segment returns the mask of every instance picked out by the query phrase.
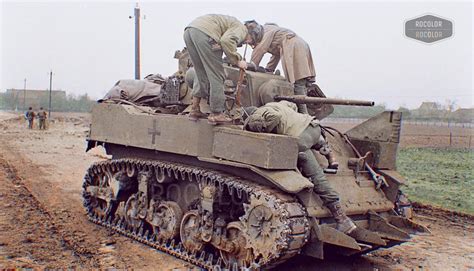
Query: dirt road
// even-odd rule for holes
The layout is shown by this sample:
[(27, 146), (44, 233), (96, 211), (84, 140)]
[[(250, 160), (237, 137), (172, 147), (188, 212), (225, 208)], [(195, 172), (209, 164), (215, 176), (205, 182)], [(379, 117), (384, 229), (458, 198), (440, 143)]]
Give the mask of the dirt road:
[[(193, 268), (189, 264), (99, 227), (89, 222), (82, 207), (81, 194), (82, 177), (89, 164), (105, 158), (99, 150), (86, 155), (84, 140), (89, 120), (87, 114), (62, 114), (48, 131), (27, 130), (25, 121), (15, 115), (0, 113), (0, 268), (12, 267), (45, 268), (122, 268), (166, 270)], [(440, 211), (421, 208), (417, 220), (430, 228), (433, 234), (429, 236), (416, 236), (414, 241), (387, 250), (379, 251), (357, 259), (338, 259), (323, 263), (304, 257), (297, 257), (279, 268), (279, 270), (311, 270), (317, 267), (323, 270), (387, 269), (406, 270), (425, 268), (432, 270), (466, 270), (474, 268), (474, 219)]]

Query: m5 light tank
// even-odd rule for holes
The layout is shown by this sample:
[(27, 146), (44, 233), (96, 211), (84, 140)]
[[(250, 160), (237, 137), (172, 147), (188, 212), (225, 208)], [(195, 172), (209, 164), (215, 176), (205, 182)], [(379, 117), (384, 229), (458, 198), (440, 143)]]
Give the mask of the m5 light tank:
[[(312, 104), (309, 112), (321, 119), (332, 112), (331, 104), (367, 104), (359, 101), (326, 99), (318, 87), (314, 86), (308, 97), (293, 96), (292, 86), (281, 76), (247, 71), (243, 82), (238, 82), (240, 70), (226, 65), (226, 90), (228, 111), (237, 119), (236, 124), (223, 126), (211, 126), (206, 120), (190, 121), (184, 114), (190, 102), (190, 90), (185, 78), (187, 66), (181, 57), (181, 70), (171, 77), (148, 81), (156, 85), (157, 92), (143, 91), (148, 95), (147, 99), (124, 99), (133, 88), (115, 89), (119, 96), (110, 96), (93, 107), (87, 150), (101, 144), (113, 158), (92, 165), (86, 172), (83, 187), (84, 206), (91, 221), (169, 254), (206, 269), (256, 269), (273, 267), (300, 253), (321, 259), (329, 254), (356, 255), (406, 242), (415, 232), (427, 232), (426, 228), (410, 220), (411, 207), (398, 188), (406, 181), (396, 170), (396, 154), (400, 136), (401, 112), (385, 112), (366, 121), (343, 134), (334, 129), (327, 128), (327, 139), (340, 164), (337, 171), (327, 170), (329, 182), (340, 195), (343, 208), (358, 227), (349, 236), (335, 229), (336, 224), (329, 211), (313, 191), (313, 184), (301, 174), (297, 167), (298, 150), (295, 138), (288, 136), (244, 131), (238, 123), (239, 111), (235, 104), (238, 85), (243, 106), (260, 106), (270, 101), (286, 99), (295, 102)], [(321, 165), (327, 168), (327, 161), (319, 153), (313, 152)], [(178, 57), (185, 56), (185, 52), (179, 52)]]

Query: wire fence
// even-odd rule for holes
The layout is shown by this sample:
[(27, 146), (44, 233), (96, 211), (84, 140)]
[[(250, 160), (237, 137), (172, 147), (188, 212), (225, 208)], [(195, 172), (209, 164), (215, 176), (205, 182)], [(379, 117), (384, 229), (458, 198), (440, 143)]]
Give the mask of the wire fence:
[[(416, 120), (402, 120), (402, 131), (400, 141), (401, 147), (435, 147), (458, 148), (474, 148), (474, 144), (473, 140), (474, 130), (469, 130), (474, 128), (474, 123), (459, 123), (451, 122)], [(322, 125), (340, 125), (345, 129), (349, 129), (365, 121), (367, 119), (353, 118), (327, 118), (322, 121)]]
[[(430, 126), (447, 127), (474, 128), (474, 123), (451, 122), (442, 121), (426, 120), (403, 120), (402, 122), (403, 124), (414, 125)], [(325, 118), (322, 123), (352, 123), (357, 124), (362, 122), (366, 120), (367, 119), (359, 118)]]
[(425, 134), (402, 134), (401, 139), (401, 143), (402, 147), (409, 147), (413, 146), (420, 147), (438, 147), (461, 148), (468, 148), (470, 149), (474, 147), (473, 136), (471, 135), (456, 135), (451, 132), (448, 134), (433, 134), (429, 135)]

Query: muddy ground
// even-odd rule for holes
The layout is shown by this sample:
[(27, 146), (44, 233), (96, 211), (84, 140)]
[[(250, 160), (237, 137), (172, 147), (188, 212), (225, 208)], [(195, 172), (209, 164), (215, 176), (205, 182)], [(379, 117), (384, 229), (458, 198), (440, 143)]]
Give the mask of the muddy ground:
[[(88, 114), (57, 114), (48, 131), (27, 130), (25, 122), (18, 115), (0, 112), (0, 268), (22, 267), (27, 268), (131, 268), (141, 270), (187, 270), (193, 266), (88, 222), (82, 207), (81, 194), (82, 176), (89, 165), (104, 158), (100, 150), (85, 154), (85, 137), (89, 121)], [(388, 249), (378, 251), (357, 259), (335, 259), (328, 262), (323, 262), (304, 257), (297, 257), (279, 268), (281, 270), (313, 270), (317, 268), (323, 270), (405, 270), (419, 269), (440, 270), (468, 270), (474, 268), (474, 220), (469, 217), (424, 206), (420, 206), (415, 220), (425, 225), (433, 232), (430, 236), (416, 236), (412, 242)]]

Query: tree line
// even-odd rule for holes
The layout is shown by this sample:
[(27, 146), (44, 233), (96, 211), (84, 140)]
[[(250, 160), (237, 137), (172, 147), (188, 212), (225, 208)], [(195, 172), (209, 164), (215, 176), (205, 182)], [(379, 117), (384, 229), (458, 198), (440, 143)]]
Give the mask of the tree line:
[[(433, 105), (428, 108), (421, 107), (417, 109), (410, 109), (403, 107), (399, 107), (397, 111), (403, 112), (403, 119), (434, 121), (469, 123), (474, 122), (474, 109), (456, 110), (455, 102), (447, 101), (445, 105), (437, 103), (429, 103)], [(70, 94), (64, 97), (52, 97), (52, 111), (69, 112), (90, 112), (96, 101), (91, 99), (87, 94), (77, 96)], [(343, 106), (334, 105), (334, 111), (329, 117), (336, 118), (359, 118), (364, 119), (369, 118), (389, 109), (383, 104), (371, 107)], [(18, 105), (19, 101), (6, 93), (0, 93), (0, 109), (7, 110), (23, 110), (23, 105), (20, 101), (20, 109)], [(39, 99), (39, 106), (49, 109), (49, 97), (46, 96)]]
[[(413, 120), (428, 121), (456, 122), (459, 123), (470, 123), (474, 122), (474, 109), (459, 109), (452, 102), (448, 102), (444, 105), (437, 103), (429, 103), (434, 106), (427, 108), (422, 107), (415, 109), (409, 109), (404, 107), (400, 107), (395, 111), (399, 111), (403, 113), (403, 119)], [(334, 111), (329, 117), (336, 118), (357, 118), (364, 119), (372, 117), (384, 111), (388, 110), (384, 104), (371, 107), (348, 106), (334, 105)]]

